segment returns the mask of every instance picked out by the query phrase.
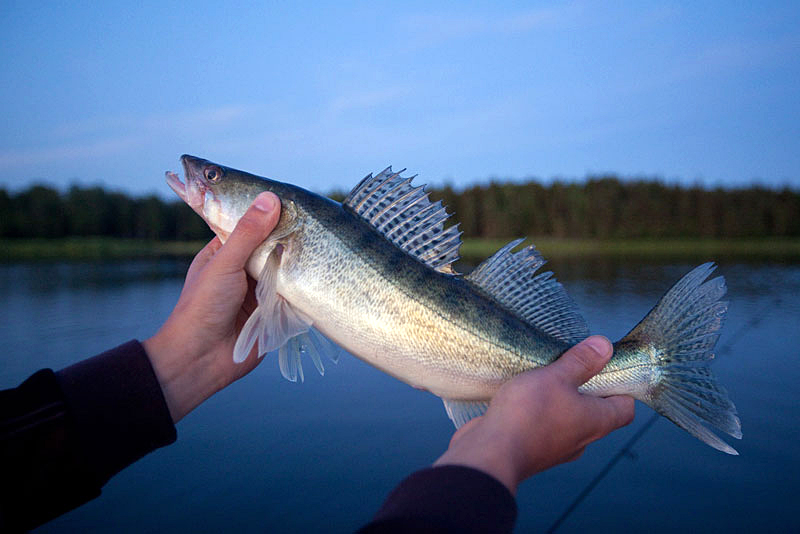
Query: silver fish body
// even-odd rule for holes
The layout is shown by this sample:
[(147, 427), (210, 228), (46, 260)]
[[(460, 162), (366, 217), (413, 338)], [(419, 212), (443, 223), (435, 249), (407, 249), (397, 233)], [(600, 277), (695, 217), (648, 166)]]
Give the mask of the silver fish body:
[(475, 290), (465, 279), (434, 271), (395, 247), (338, 206), (339, 213), (326, 221), (308, 220), (303, 231), (296, 234), (297, 241), (289, 240), (278, 276), (278, 292), (311, 318), (321, 332), (351, 353), (384, 371), (416, 387), (423, 388), (443, 398), (462, 400), (489, 400), (499, 385), (512, 376), (547, 363), (568, 348), (565, 344), (533, 330), (494, 301)]
[[(259, 311), (254, 312), (253, 326), (243, 334), (239, 353), (246, 355), (258, 339), (259, 355), (279, 347), (282, 372), (290, 378), (302, 373), (300, 354), (315, 353), (313, 341), (298, 341), (311, 328), (351, 353), (400, 380), (440, 396), (456, 426), (481, 413), (499, 386), (514, 375), (552, 362), (589, 332), (561, 286), (546, 274), (533, 276), (536, 268), (544, 262), (532, 247), (513, 254), (514, 242), (465, 277), (454, 274), (449, 264), (458, 245), (457, 235), (442, 227), (440, 211), (396, 172), (367, 177), (342, 204), (294, 186), (232, 169), (190, 156), (182, 156), (187, 182), (168, 172), (167, 181), (224, 241), (257, 194), (268, 189), (281, 199), (282, 211), (279, 225), (248, 261), (248, 273), (259, 281)], [(741, 434), (734, 407), (705, 366), (724, 316), (724, 282), (720, 277), (701, 284), (714, 267), (706, 264), (686, 276), (628, 336), (615, 343), (615, 354), (603, 371), (581, 387), (584, 392), (595, 395), (629, 394), (647, 403), (698, 438), (725, 452), (736, 452), (699, 423), (710, 423), (738, 438)], [(277, 333), (273, 322), (290, 325)]]

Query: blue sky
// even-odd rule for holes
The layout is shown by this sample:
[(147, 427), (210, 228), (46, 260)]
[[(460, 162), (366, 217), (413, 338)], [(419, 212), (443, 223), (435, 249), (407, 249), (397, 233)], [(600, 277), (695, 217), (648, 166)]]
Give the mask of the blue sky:
[(753, 183), (800, 186), (800, 2), (674, 2), (440, 3), (422, 2), (310, 3), (162, 2), (40, 3), (5, 1), (0, 8), (0, 186), (16, 189), (37, 181), (65, 187), (72, 183), (100, 184), (134, 193), (171, 194), (163, 180), (164, 170), (178, 170), (180, 153), (188, 153), (316, 190), (350, 189), (364, 174), (392, 164), (420, 174), (419, 182), (462, 186), (491, 179), (579, 179), (591, 173), (613, 172), (625, 176), (660, 176), (669, 181), (734, 186)]

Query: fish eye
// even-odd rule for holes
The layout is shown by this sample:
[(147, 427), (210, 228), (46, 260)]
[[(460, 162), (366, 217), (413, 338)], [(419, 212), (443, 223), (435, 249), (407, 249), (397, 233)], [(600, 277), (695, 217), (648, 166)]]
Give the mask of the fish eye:
[(212, 182), (217, 182), (222, 176), (222, 171), (217, 167), (213, 166), (205, 169), (204, 174), (206, 179)]

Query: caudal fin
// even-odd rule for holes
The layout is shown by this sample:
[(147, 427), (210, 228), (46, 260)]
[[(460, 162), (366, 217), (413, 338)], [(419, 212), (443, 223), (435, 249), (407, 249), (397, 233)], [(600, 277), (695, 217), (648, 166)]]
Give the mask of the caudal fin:
[(650, 387), (637, 397), (674, 423), (710, 446), (729, 454), (739, 454), (703, 425), (710, 425), (738, 439), (743, 435), (735, 407), (724, 388), (718, 384), (708, 364), (714, 356), (712, 351), (719, 337), (728, 303), (720, 300), (727, 290), (722, 276), (705, 281), (715, 268), (714, 264), (706, 263), (694, 269), (673, 286), (642, 321), (624, 338), (617, 343), (622, 346), (648, 347), (655, 363)]

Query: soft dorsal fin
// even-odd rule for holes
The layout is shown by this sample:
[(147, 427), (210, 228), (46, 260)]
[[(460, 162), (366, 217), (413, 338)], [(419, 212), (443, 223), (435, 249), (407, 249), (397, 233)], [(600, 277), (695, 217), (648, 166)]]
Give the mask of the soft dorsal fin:
[(396, 245), (424, 263), (441, 272), (453, 274), (451, 264), (459, 258), (458, 254), (461, 243), (458, 224), (444, 230), (444, 222), (449, 216), (439, 200), (433, 204), (424, 190), (424, 185), (415, 187), (410, 184), (415, 176), (403, 177), (399, 175), (405, 170), (395, 173), (389, 167), (376, 176), (368, 175), (352, 190), (343, 203)]
[(510, 251), (525, 240), (519, 239), (508, 244), (482, 263), (465, 278), (471, 282), (530, 324), (562, 341), (574, 344), (586, 338), (589, 334), (586, 323), (579, 313), (575, 304), (567, 294), (563, 286), (552, 277), (552, 271), (535, 275), (535, 271), (546, 262), (533, 246), (527, 247), (516, 253)]

